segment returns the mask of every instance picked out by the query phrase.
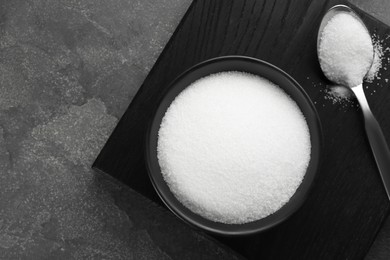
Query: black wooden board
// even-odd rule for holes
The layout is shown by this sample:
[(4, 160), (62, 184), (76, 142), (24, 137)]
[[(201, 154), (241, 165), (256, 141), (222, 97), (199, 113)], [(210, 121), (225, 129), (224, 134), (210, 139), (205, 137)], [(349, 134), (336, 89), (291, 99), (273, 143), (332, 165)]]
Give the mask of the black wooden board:
[[(305, 0), (195, 0), (186, 14), (93, 165), (94, 169), (110, 174), (151, 199), (161, 203), (153, 189), (147, 175), (143, 153), (146, 129), (158, 100), (171, 81), (186, 69), (199, 62), (211, 58), (224, 55), (245, 55), (262, 59), (280, 67), (295, 78), (303, 87), (316, 105), (322, 124), (325, 144), (321, 167), (309, 196), (302, 208), (289, 219), (280, 225), (266, 232), (255, 236), (234, 238), (217, 238), (246, 257), (252, 259), (358, 259), (364, 257), (367, 252), (390, 209), (390, 205), (383, 187), (364, 131), (362, 115), (355, 101), (348, 105), (334, 104), (326, 98), (325, 84), (330, 84), (321, 73), (316, 54), (316, 39), (318, 26), (325, 11), (334, 4), (343, 1)], [(390, 78), (388, 71), (382, 70), (382, 79), (367, 84), (368, 101), (382, 128), (387, 139), (390, 140), (390, 119), (387, 115), (390, 110), (390, 91), (384, 78)], [(371, 31), (384, 39), (390, 31), (384, 24), (358, 10)]]

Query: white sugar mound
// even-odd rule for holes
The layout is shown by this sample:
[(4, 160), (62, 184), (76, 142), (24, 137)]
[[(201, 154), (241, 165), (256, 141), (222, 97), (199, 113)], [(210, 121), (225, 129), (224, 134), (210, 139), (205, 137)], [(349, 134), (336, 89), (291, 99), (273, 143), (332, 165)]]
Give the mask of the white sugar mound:
[(320, 40), (319, 53), (319, 57), (322, 69), (327, 78), (339, 84), (352, 87), (362, 84), (364, 76), (366, 75), (371, 65), (374, 53), (370, 35), (360, 22), (353, 16), (347, 13), (338, 13), (324, 27)]
[(159, 130), (158, 147), (158, 158), (163, 176), (172, 192), (181, 203), (194, 212), (210, 220), (230, 224), (241, 224), (264, 218), (281, 208), (293, 195), (302, 181), (309, 163), (311, 146), (308, 126), (304, 117), (296, 103), (281, 89), (264, 78), (241, 72), (223, 72), (210, 75), (195, 82), (180, 93), (172, 103), (164, 116)]

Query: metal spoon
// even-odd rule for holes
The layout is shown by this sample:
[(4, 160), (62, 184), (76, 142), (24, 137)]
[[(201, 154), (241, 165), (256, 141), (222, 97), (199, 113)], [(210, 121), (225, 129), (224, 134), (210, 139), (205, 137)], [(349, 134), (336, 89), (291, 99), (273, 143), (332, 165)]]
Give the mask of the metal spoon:
[[(362, 84), (349, 88), (351, 88), (357, 98), (363, 113), (365, 122), (365, 128), (371, 148), (385, 188), (387, 195), (390, 201), (390, 151), (382, 131), (377, 121), (371, 111), (364, 93)], [(350, 7), (343, 5), (336, 5), (329, 9), (321, 21), (317, 39), (317, 52), (318, 54), (322, 33), (325, 26), (335, 15), (341, 12), (347, 13), (354, 16), (362, 25), (366, 29), (369, 34), (369, 32), (364, 23), (356, 13)], [(340, 84), (340, 82), (336, 82), (334, 83)], [(367, 73), (368, 73), (370, 68), (368, 68)], [(374, 56), (371, 62), (373, 62)], [(320, 65), (322, 66), (320, 59)]]

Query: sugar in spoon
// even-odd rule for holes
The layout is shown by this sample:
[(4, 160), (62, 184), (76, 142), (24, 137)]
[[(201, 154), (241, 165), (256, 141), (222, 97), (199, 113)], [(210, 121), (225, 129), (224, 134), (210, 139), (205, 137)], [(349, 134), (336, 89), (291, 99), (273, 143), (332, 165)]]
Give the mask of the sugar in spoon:
[[(390, 200), (390, 151), (383, 133), (380, 126), (371, 111), (363, 90), (363, 79), (370, 69), (374, 59), (374, 49), (368, 29), (360, 18), (350, 7), (343, 5), (336, 5), (329, 9), (322, 19), (319, 29), (317, 40), (317, 52), (319, 59), (320, 65), (326, 77), (333, 82), (342, 85), (349, 87), (355, 95), (359, 103), (363, 113), (366, 133), (378, 168), (388, 197)], [(358, 22), (357, 25), (362, 27), (365, 33), (367, 33), (369, 40), (365, 42), (367, 47), (372, 49), (372, 55), (366, 55), (365, 64), (361, 64), (361, 73), (357, 70), (357, 74), (349, 75), (348, 73), (353, 73), (348, 66), (353, 67), (360, 64), (347, 63), (353, 61), (348, 55), (346, 59), (337, 56), (337, 52), (330, 51), (326, 53), (327, 49), (323, 48), (325, 34), (323, 34), (327, 27), (328, 23), (338, 14), (345, 14), (350, 15)], [(333, 26), (327, 30), (333, 30), (332, 34), (341, 28)], [(326, 62), (333, 56), (337, 62)], [(370, 54), (370, 50), (362, 53)], [(337, 71), (334, 70), (343, 70), (344, 67), (346, 71)], [(353, 81), (357, 77), (360, 81)], [(354, 42), (345, 43), (346, 44), (354, 44)], [(338, 42), (339, 45), (344, 42)], [(340, 46), (334, 46), (335, 49)], [(360, 46), (357, 46), (357, 51)], [(355, 53), (358, 55), (361, 53)]]

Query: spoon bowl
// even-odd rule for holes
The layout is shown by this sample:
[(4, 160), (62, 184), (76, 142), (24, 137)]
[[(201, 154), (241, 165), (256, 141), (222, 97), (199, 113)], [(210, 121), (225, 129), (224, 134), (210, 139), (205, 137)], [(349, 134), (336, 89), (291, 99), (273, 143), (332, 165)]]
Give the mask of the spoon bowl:
[(335, 5), (328, 10), (323, 17), (320, 24), (317, 37), (317, 51), (319, 48), (320, 43), (321, 39), (321, 36), (324, 29), (324, 28), (327, 24), (335, 15), (340, 13), (343, 12), (352, 15), (356, 20), (360, 22), (367, 32), (369, 35), (369, 31), (367, 28), (365, 24), (357, 13), (349, 7), (345, 5)]
[[(370, 33), (365, 24), (357, 13), (349, 7), (345, 5), (335, 5), (328, 10), (323, 17), (320, 24), (317, 36), (317, 53), (319, 58), (319, 52), (322, 39), (322, 35), (325, 27), (334, 16), (341, 13), (345, 13), (350, 15), (354, 17), (361, 25), (364, 28), (368, 35), (370, 35)], [(369, 65), (367, 68), (366, 76), (368, 74), (371, 67), (374, 61), (375, 54), (374, 47), (374, 46), (371, 39), (372, 51), (373, 55)], [(337, 84), (344, 85), (343, 82), (339, 82), (336, 80), (329, 79)], [(324, 68), (322, 63), (320, 59), (320, 65), (322, 70), (324, 71)]]

